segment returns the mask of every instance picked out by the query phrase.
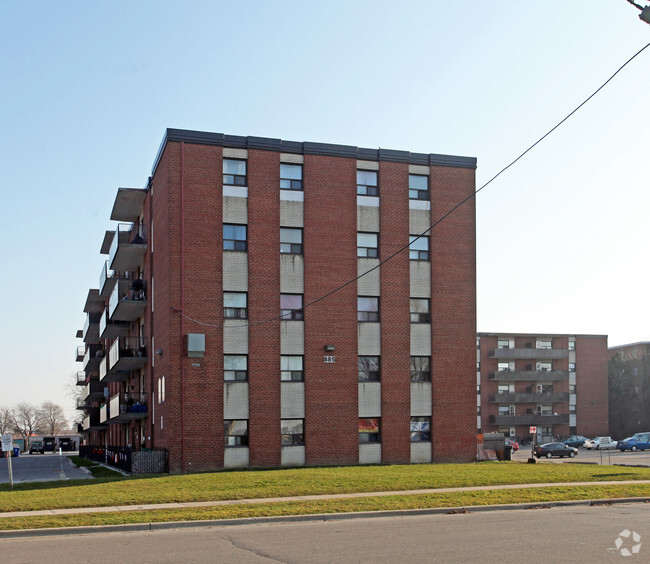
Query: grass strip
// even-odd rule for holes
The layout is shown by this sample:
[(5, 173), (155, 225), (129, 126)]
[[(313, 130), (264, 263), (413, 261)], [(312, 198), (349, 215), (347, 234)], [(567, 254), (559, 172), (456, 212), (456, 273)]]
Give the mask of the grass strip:
[(7, 484), (0, 485), (0, 512), (83, 507), (222, 500), (228, 500), (365, 492), (414, 490), (418, 489), (558, 482), (595, 482), (607, 480), (635, 480), (650, 479), (650, 468), (641, 468), (572, 464), (501, 462), (466, 464), (439, 464), (306, 468), (271, 470), (252, 470), (180, 475), (130, 476), (105, 477), (92, 480), (75, 480), (55, 482), (39, 482), (15, 484), (12, 491)]
[(292, 501), (258, 504), (247, 504), (199, 508), (187, 508), (145, 511), (128, 511), (122, 512), (26, 517), (0, 520), (0, 530), (10, 530), (145, 523), (181, 521), (210, 520), (334, 513), (439, 508), (449, 508), (522, 503), (545, 503), (574, 500), (597, 500), (617, 498), (650, 497), (650, 485), (641, 485), (552, 487), (528, 489), (423, 494), (419, 495), (399, 495), (380, 497), (368, 497), (338, 500)]

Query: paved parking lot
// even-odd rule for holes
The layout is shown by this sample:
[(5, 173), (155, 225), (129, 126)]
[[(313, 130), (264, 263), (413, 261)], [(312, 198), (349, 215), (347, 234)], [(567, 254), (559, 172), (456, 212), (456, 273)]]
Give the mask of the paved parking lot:
[[(57, 453), (51, 453), (32, 455), (22, 453), (19, 457), (12, 457), (13, 484), (27, 482), (67, 480), (72, 479), (84, 479), (93, 478), (90, 474), (73, 465), (67, 455), (76, 453), (65, 453), (61, 456)], [(9, 483), (8, 464), (6, 458), (0, 458), (0, 483)]]
[[(650, 466), (650, 450), (633, 452), (628, 451), (624, 452), (615, 449), (603, 450), (588, 450), (584, 448), (579, 448), (577, 456), (574, 459), (553, 457), (552, 459), (544, 458), (541, 460), (560, 463), (587, 463), (607, 465), (612, 465), (617, 464), (635, 466), (639, 465), (644, 466)], [(513, 454), (512, 460), (525, 461), (531, 456), (531, 445), (520, 447), (519, 451)]]

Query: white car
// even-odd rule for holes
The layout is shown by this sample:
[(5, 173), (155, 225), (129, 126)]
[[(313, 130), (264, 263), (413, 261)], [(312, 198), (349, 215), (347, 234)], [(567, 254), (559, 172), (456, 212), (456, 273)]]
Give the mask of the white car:
[(617, 441), (612, 440), (611, 437), (597, 437), (593, 439), (585, 441), (583, 447), (589, 450), (593, 448), (597, 450), (602, 449), (615, 449), (617, 445)]

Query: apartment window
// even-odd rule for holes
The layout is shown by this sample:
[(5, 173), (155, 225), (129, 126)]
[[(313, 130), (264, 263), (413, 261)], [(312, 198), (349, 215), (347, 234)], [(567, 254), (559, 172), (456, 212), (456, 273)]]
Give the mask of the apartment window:
[(248, 381), (247, 359), (247, 355), (224, 355), (224, 381)]
[(379, 297), (358, 297), (358, 322), (379, 322)]
[(411, 442), (431, 442), (431, 417), (411, 417), (410, 426), (410, 432)]
[(280, 164), (280, 189), (297, 190), (302, 190), (303, 186), (302, 177), (303, 169), (302, 165), (296, 164)]
[(515, 416), (515, 406), (513, 405), (500, 405), (498, 408), (498, 412), (499, 416)]
[(536, 410), (538, 414), (544, 416), (548, 416), (553, 415), (553, 412), (552, 405), (537, 405), (537, 406)]
[(571, 414), (575, 414), (576, 412), (576, 405), (570, 405), (569, 408), (569, 413)]
[(410, 356), (410, 377), (412, 382), (426, 382), (431, 381), (431, 358), (428, 356)]
[(378, 356), (358, 356), (358, 380), (361, 382), (376, 382), (380, 381), (380, 360)]
[(540, 340), (539, 343), (539, 349), (552, 349), (552, 341), (550, 340)]
[(576, 363), (569, 363), (569, 371), (571, 372), (575, 372), (576, 370)]
[(380, 443), (380, 418), (359, 418), (359, 443)]
[(281, 446), (299, 446), (304, 445), (304, 419), (281, 419)]
[(357, 195), (374, 196), (378, 196), (378, 175), (377, 171), (373, 171), (357, 170)]
[(281, 312), (281, 317), (285, 320), (296, 320), (301, 321), (304, 319), (303, 306), (303, 296), (300, 294), (281, 294), (280, 304)]
[(301, 255), (303, 252), (303, 230), (299, 228), (284, 228), (280, 227), (280, 252), (283, 254), (294, 254)]
[(509, 349), (510, 347), (510, 343), (509, 339), (498, 339), (498, 344), (497, 342), (498, 349)]
[(548, 372), (552, 371), (552, 362), (537, 362), (536, 365), (536, 369), (537, 371)]
[(553, 427), (551, 426), (542, 426), (541, 428), (542, 432), (542, 436), (551, 437), (553, 436)]
[(497, 366), (497, 369), (499, 372), (504, 371), (508, 371), (510, 370), (510, 366), (509, 362), (499, 362)]
[(576, 386), (575, 384), (571, 385), (570, 383), (569, 388), (569, 393), (571, 394), (575, 394), (576, 392)]
[(223, 224), (223, 250), (230, 251), (247, 251), (247, 226), (243, 225)]
[(428, 176), (409, 174), (409, 198), (416, 200), (429, 200), (429, 195)]
[(537, 384), (536, 387), (536, 392), (539, 394), (548, 394), (553, 393), (553, 385), (551, 384)]
[(243, 292), (224, 292), (224, 318), (247, 319), (247, 294)]
[(410, 307), (411, 323), (430, 323), (430, 313), (429, 309), (430, 301), (429, 299), (421, 298), (410, 298)]
[(246, 169), (247, 165), (246, 160), (223, 159), (223, 185), (246, 186), (247, 184)]
[(497, 390), (499, 394), (507, 394), (514, 393), (514, 383), (499, 383), (498, 386), (498, 390)]
[(303, 356), (281, 356), (281, 381), (304, 381)]
[(224, 432), (225, 446), (227, 447), (248, 446), (248, 420), (224, 420)]
[(378, 257), (378, 233), (357, 233), (357, 257), (374, 258)]
[(409, 256), (410, 260), (421, 261), (429, 261), (429, 236), (410, 236), (409, 252)]
[(568, 350), (572, 351), (576, 350), (576, 342), (574, 341), (569, 341), (568, 344)]

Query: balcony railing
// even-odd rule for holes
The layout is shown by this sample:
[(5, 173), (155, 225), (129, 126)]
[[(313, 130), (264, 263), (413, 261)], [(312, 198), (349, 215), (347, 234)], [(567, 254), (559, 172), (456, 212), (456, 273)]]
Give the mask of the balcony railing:
[(100, 424), (105, 424), (108, 422), (110, 411), (109, 405), (110, 404), (106, 403), (101, 406), (100, 405), (99, 413), (100, 415), (99, 420)]
[(501, 370), (499, 371), (491, 372), (487, 375), (489, 380), (506, 381), (533, 381), (538, 382), (561, 381), (569, 380), (569, 371), (551, 370), (552, 371), (515, 370)]
[(104, 299), (108, 298), (111, 294), (117, 282), (129, 282), (133, 277), (130, 272), (114, 271), (108, 268), (108, 261), (106, 261), (101, 271), (99, 282), (99, 294)]
[(112, 292), (109, 300), (108, 315), (110, 321), (133, 321), (138, 319), (145, 311), (147, 304), (146, 288), (143, 280), (138, 278), (131, 281), (127, 284), (120, 283), (115, 285)]
[(128, 224), (119, 224), (113, 239), (109, 253), (109, 259), (108, 268), (114, 271), (120, 271), (131, 272), (136, 270), (141, 263), (146, 252), (147, 245), (146, 236), (146, 228), (144, 225)]
[(76, 347), (75, 356), (76, 363), (77, 362), (81, 362), (84, 360), (86, 349), (85, 345), (80, 345)]
[(79, 385), (83, 385), (85, 386), (88, 380), (88, 376), (85, 371), (78, 371), (76, 375), (76, 384)]
[(552, 403), (569, 402), (569, 394), (556, 392), (544, 393), (529, 392), (527, 393), (503, 393), (491, 394), (488, 400), (492, 403)]
[(99, 340), (99, 322), (101, 317), (101, 313), (97, 312), (89, 312), (86, 316), (86, 320), (84, 326), (82, 334), (83, 334), (83, 341), (86, 343), (97, 343)]
[(82, 426), (84, 432), (90, 432), (88, 431), (107, 429), (107, 423), (102, 424), (101, 420), (100, 408), (92, 407), (88, 409), (88, 415), (83, 419)]
[(146, 393), (127, 393), (123, 394), (116, 394), (110, 398), (110, 412), (109, 421), (112, 423), (123, 423), (146, 418), (148, 410)]
[(84, 389), (80, 397), (86, 402), (91, 401), (96, 401), (104, 397), (105, 384), (97, 380), (90, 380)]
[(107, 308), (102, 314), (99, 324), (99, 334), (101, 339), (107, 339), (111, 340), (127, 334), (130, 326), (130, 321), (124, 321), (110, 320), (108, 316), (109, 313)]
[(489, 351), (488, 356), (490, 358), (507, 359), (531, 359), (548, 360), (568, 358), (568, 349), (515, 348), (497, 348)]
[(76, 402), (76, 409), (79, 410), (85, 409), (86, 405), (86, 401), (85, 398), (81, 397), (77, 397)]
[(489, 415), (489, 424), (505, 426), (527, 425), (546, 426), (557, 424), (569, 424), (569, 414), (548, 415), (536, 414), (530, 415)]
[(119, 337), (112, 345), (109, 351), (107, 371), (105, 378), (108, 381), (118, 381), (124, 379), (120, 373), (128, 375), (131, 370), (138, 370), (144, 367), (148, 361), (147, 352), (144, 338), (134, 337)]
[(85, 353), (83, 363), (83, 369), (88, 375), (88, 373), (97, 371), (100, 363), (104, 356), (104, 351), (102, 345), (98, 344), (89, 344)]

